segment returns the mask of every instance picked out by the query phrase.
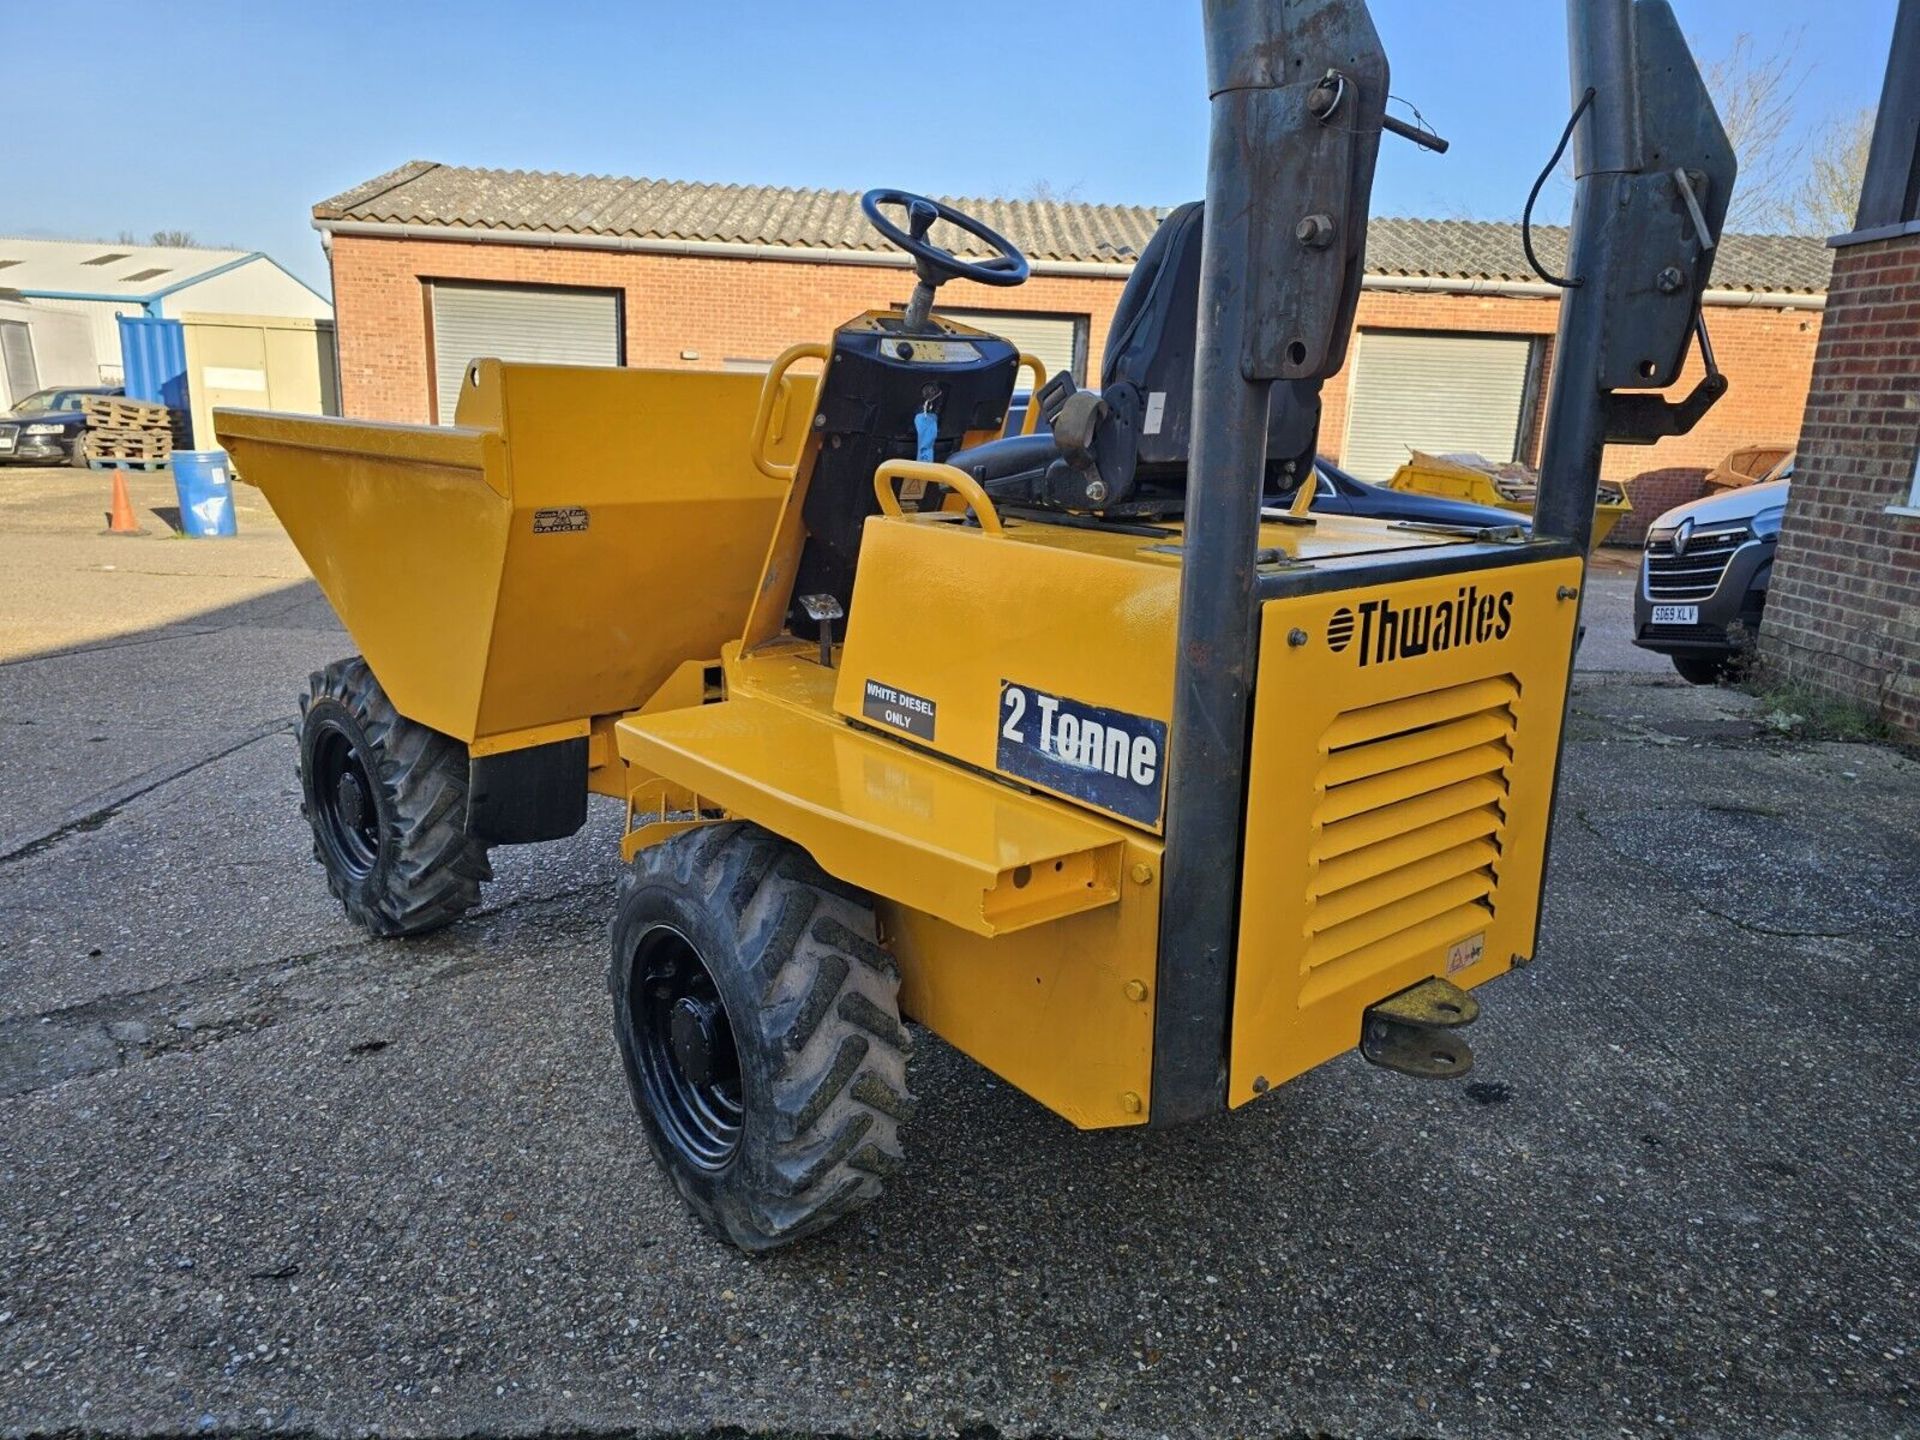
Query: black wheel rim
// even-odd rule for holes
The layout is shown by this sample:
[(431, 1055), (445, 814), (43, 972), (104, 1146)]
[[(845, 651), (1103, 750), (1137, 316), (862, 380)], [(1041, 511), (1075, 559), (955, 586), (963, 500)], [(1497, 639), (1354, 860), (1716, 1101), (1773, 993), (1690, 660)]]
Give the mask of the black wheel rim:
[(672, 1149), (691, 1167), (709, 1173), (723, 1170), (740, 1147), (744, 1109), (739, 1062), (732, 1026), (712, 976), (695, 947), (679, 931), (663, 926), (648, 931), (639, 941), (630, 974), (628, 996), (641, 1089), (649, 1109)]
[(380, 842), (378, 810), (367, 760), (353, 736), (334, 721), (322, 721), (312, 746), (310, 765), (316, 832), (333, 866), (358, 879), (370, 875), (378, 859)]

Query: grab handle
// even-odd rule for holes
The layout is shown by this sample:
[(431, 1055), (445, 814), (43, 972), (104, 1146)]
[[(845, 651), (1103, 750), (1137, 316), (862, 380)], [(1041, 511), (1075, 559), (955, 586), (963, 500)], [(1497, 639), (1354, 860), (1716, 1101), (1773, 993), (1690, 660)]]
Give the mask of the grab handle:
[(1029, 435), (1035, 432), (1040, 415), (1039, 397), (1049, 378), (1043, 363), (1037, 356), (1022, 352), (1019, 356), (1019, 366), (1030, 371), (1034, 378), (1033, 388), (1029, 396), (1020, 434)]
[(951, 488), (965, 499), (977, 518), (984, 533), (997, 536), (1004, 534), (1004, 528), (991, 499), (975, 479), (959, 468), (946, 464), (896, 459), (884, 462), (875, 472), (875, 491), (882, 510), (888, 516), (898, 517), (903, 513), (894, 486), (896, 479), (918, 480)]
[(787, 348), (773, 363), (763, 382), (750, 443), (750, 452), (756, 468), (764, 475), (775, 480), (790, 483), (796, 478), (799, 462), (781, 464), (773, 461), (767, 453), (768, 429), (777, 401), (784, 392), (786, 371), (800, 359), (813, 358), (826, 363), (830, 358), (830, 347), (819, 342), (804, 342)]

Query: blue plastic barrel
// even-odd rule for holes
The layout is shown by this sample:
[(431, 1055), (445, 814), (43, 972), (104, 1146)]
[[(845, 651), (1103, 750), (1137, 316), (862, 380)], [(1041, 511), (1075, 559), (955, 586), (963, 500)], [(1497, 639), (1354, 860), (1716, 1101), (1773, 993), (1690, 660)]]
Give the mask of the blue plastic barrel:
[(182, 531), (193, 538), (230, 537), (237, 533), (228, 457), (224, 451), (173, 451), (171, 465), (178, 496)]

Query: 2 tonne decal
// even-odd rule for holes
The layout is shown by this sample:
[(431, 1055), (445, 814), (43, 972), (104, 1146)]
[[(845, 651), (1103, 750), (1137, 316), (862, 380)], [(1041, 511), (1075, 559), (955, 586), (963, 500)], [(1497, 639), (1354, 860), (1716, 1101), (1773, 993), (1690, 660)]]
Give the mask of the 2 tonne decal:
[(1142, 824), (1151, 825), (1160, 819), (1164, 781), (1166, 725), (1160, 720), (1087, 704), (1008, 680), (1001, 681), (996, 768)]

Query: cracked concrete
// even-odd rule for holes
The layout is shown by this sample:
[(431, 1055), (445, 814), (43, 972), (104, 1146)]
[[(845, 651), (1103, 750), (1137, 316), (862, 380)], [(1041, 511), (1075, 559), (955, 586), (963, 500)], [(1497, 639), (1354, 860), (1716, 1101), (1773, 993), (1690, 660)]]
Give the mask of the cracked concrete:
[[(1910, 997), (1920, 979), (1920, 764), (1885, 749), (1782, 741), (1741, 695), (1686, 689), (1610, 640), (1584, 650), (1539, 960), (1486, 990), (1467, 1084), (1418, 1084), (1344, 1059), (1213, 1125), (1161, 1134), (1077, 1134), (927, 1035), (917, 1049), (907, 1166), (877, 1206), (820, 1243), (754, 1263), (716, 1248), (692, 1227), (644, 1153), (607, 1032), (604, 931), (619, 818), (603, 806), (572, 841), (500, 852), (485, 911), (424, 941), (374, 944), (347, 927), (308, 858), (285, 724), (306, 671), (347, 648), (312, 591), (258, 579), (298, 563), (256, 516), (252, 554), (155, 540), (83, 544), (0, 503), (0, 573), (42, 576), (40, 613), (0, 621), (14, 663), (0, 664), (0, 834), (41, 836), (0, 864), (0, 1434), (531, 1434), (1715, 1436), (1913, 1434), (1920, 1324), (1920, 1037)], [(96, 569), (130, 544), (165, 550), (165, 597), (154, 642), (112, 627), (120, 605)], [(1589, 624), (1625, 607), (1619, 575), (1595, 578)]]

